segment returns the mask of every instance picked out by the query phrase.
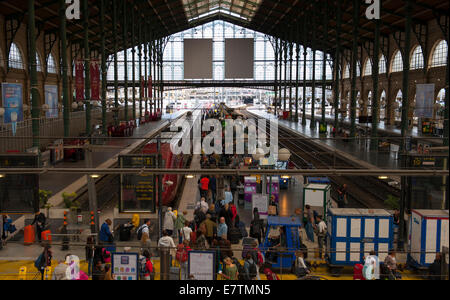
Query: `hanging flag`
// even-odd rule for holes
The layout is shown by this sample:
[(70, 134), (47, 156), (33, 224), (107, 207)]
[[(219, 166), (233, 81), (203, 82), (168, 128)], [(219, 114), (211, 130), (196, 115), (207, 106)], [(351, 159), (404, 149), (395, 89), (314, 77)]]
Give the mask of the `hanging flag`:
[(90, 65), (90, 69), (91, 89), (91, 100), (100, 100), (100, 72), (99, 61), (97, 60), (91, 60)]
[(76, 100), (79, 101), (84, 100), (85, 95), (84, 84), (84, 67), (83, 60), (78, 60), (76, 61), (75, 70), (75, 78), (76, 96)]
[(150, 74), (148, 81), (148, 94), (149, 94), (148, 98), (151, 99), (153, 98), (152, 87), (152, 77)]

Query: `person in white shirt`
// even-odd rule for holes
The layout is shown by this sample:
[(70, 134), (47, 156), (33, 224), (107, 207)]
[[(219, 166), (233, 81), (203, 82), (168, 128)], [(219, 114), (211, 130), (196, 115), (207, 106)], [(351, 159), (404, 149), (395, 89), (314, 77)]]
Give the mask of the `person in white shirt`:
[(380, 266), (378, 257), (376, 255), (375, 251), (371, 250), (369, 254), (371, 254), (365, 258), (365, 262), (363, 272), (364, 277), (368, 280), (379, 280), (380, 278), (380, 271), (379, 273)]
[(189, 227), (190, 223), (189, 221), (186, 221), (184, 226), (181, 231), (183, 242), (186, 240), (186, 241), (190, 242), (190, 237), (192, 232), (193, 232), (191, 228)]
[(229, 186), (225, 186), (225, 191), (224, 196), (225, 194), (225, 199), (221, 201), (222, 206), (226, 206), (225, 205), (233, 202), (233, 196), (230, 190)]
[(309, 274), (311, 272), (305, 263), (304, 258), (304, 253), (301, 251), (297, 251), (296, 253), (295, 270), (297, 277), (300, 278), (305, 276)]
[(176, 217), (174, 213), (173, 212), (171, 207), (169, 207), (168, 210), (165, 215), (164, 219), (163, 230), (165, 230), (167, 231), (169, 236), (172, 236), (174, 229), (174, 222), (176, 219)]
[(163, 231), (163, 236), (159, 239), (158, 243), (158, 247), (162, 250), (169, 249), (170, 255), (173, 257), (176, 251), (176, 247), (172, 237), (171, 238), (166, 230)]
[(321, 259), (322, 257), (323, 248), (325, 244), (325, 239), (327, 231), (327, 226), (325, 222), (323, 221), (321, 216), (317, 216), (317, 222), (316, 233), (318, 238), (319, 256)]
[(200, 207), (201, 209), (204, 214), (206, 214), (208, 212), (209, 208), (209, 206), (204, 197), (201, 198)]

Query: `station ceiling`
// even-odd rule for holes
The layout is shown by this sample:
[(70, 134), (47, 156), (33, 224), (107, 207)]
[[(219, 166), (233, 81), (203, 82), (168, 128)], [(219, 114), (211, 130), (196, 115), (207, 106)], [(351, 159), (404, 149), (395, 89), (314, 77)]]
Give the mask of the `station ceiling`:
[[(131, 8), (135, 10), (135, 21), (140, 18), (146, 21), (151, 31), (151, 39), (168, 37), (172, 34), (216, 20), (222, 20), (275, 37), (293, 41), (298, 41), (307, 46), (332, 53), (336, 46), (337, 4), (342, 7), (342, 17), (340, 38), (342, 47), (351, 49), (353, 37), (353, 8), (354, 0), (102, 0), (106, 3), (106, 45), (108, 52), (112, 54), (113, 42), (112, 1), (116, 1), (118, 8), (117, 36), (121, 50), (123, 35), (123, 9), (125, 1), (127, 9), (128, 47), (131, 47)], [(411, 0), (413, 4), (412, 9), (413, 26), (426, 28), (427, 21), (441, 17), (446, 20), (446, 25), (448, 33), (449, 0)], [(406, 0), (380, 0), (382, 4), (381, 15), (381, 32), (382, 36), (405, 30)], [(36, 0), (36, 21), (39, 32), (59, 32), (59, 0)], [(92, 49), (99, 49), (101, 36), (100, 17), (100, 0), (88, 0), (89, 14), (89, 32)], [(374, 40), (375, 23), (364, 16), (368, 6), (364, 0), (359, 0), (360, 11), (358, 35), (360, 45)], [(0, 0), (0, 12), (9, 19), (15, 18), (26, 23), (27, 1), (7, 0)], [(83, 19), (67, 21), (68, 39), (73, 43), (81, 43), (83, 39)], [(316, 44), (312, 45), (313, 35), (315, 35)], [(304, 33), (306, 27), (306, 40)]]

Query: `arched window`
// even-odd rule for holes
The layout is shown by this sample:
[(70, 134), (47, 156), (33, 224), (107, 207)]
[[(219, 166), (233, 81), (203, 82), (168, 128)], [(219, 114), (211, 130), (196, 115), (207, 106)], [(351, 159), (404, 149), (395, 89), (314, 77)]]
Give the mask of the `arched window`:
[(37, 52), (36, 53), (36, 68), (37, 72), (42, 72), (42, 67), (40, 58)]
[(364, 76), (368, 76), (372, 75), (372, 64), (370, 59), (368, 59), (367, 58), (366, 63), (364, 67)]
[(417, 46), (414, 50), (412, 54), (411, 59), (410, 66), (411, 70), (415, 70), (424, 68), (424, 59), (422, 50), (421, 46)]
[(57, 69), (55, 61), (52, 55), (53, 54), (49, 54), (47, 64), (47, 72), (52, 74), (56, 74), (57, 73)]
[(402, 55), (400, 51), (397, 51), (392, 62), (391, 73), (399, 72), (403, 71), (403, 60)]
[(357, 62), (356, 75), (356, 77), (360, 77), (361, 73), (361, 64), (358, 60)]
[(350, 68), (348, 64), (347, 64), (344, 69), (343, 78), (344, 79), (345, 79), (349, 78), (350, 74)]
[(379, 117), (380, 115), (380, 121), (384, 121), (386, 117), (387, 101), (386, 96), (386, 92), (387, 91), (383, 90), (380, 97), (380, 103), (379, 107), (380, 111)]
[(379, 61), (379, 74), (383, 74), (386, 73), (386, 59), (384, 55), (382, 55)]
[(402, 101), (403, 97), (402, 92), (403, 91), (399, 90), (395, 99), (394, 104), (395, 120), (397, 121), (401, 121), (402, 117)]
[(447, 62), (448, 48), (447, 41), (443, 40), (438, 43), (433, 52), (431, 61), (430, 66), (431, 67), (437, 67), (446, 66)]
[(8, 67), (14, 69), (24, 69), (24, 66), (22, 57), (21, 53), (19, 49), (15, 43), (12, 43), (10, 49), (8, 60)]

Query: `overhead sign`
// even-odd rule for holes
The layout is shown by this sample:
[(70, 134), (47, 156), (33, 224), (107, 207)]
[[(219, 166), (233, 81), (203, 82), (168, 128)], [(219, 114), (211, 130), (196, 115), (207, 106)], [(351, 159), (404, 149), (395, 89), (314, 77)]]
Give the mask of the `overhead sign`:
[(3, 106), (5, 110), (3, 118), (3, 122), (6, 124), (12, 124), (13, 135), (15, 135), (17, 122), (23, 122), (23, 89), (22, 84), (2, 83), (2, 92)]
[[(120, 203), (119, 208), (121, 212), (146, 212), (151, 213), (155, 212), (156, 206), (156, 188), (155, 190), (156, 183), (156, 179), (154, 175), (147, 173), (145, 174), (121, 174), (121, 180)], [(119, 157), (119, 166), (122, 168), (136, 168), (140, 169), (145, 168), (156, 168), (156, 155), (128, 155)]]
[(256, 208), (258, 208), (258, 211), (261, 219), (267, 219), (268, 217), (268, 195), (258, 194), (253, 194), (252, 197), (252, 211)]
[(199, 251), (190, 251), (188, 259), (188, 273), (190, 277), (194, 280), (206, 280), (210, 281), (215, 280), (215, 252)]
[(114, 279), (120, 281), (129, 281), (138, 280), (138, 275), (139, 277), (138, 270), (139, 270), (138, 265), (138, 253), (112, 253), (112, 263), (111, 267), (113, 276), (114, 274)]

